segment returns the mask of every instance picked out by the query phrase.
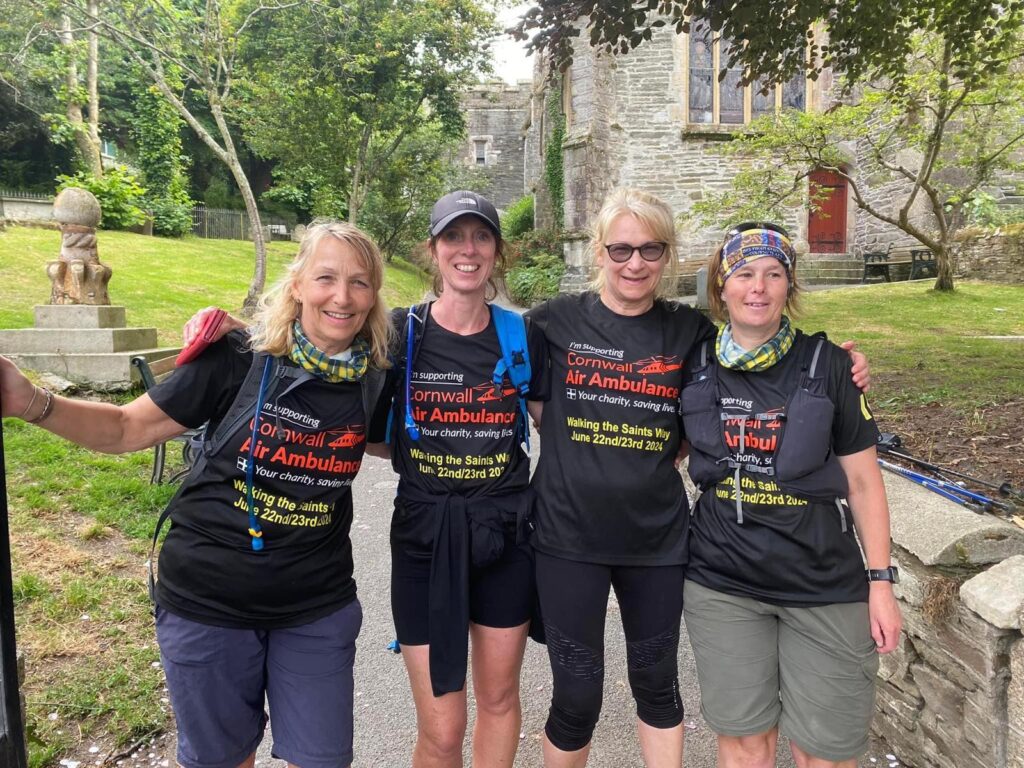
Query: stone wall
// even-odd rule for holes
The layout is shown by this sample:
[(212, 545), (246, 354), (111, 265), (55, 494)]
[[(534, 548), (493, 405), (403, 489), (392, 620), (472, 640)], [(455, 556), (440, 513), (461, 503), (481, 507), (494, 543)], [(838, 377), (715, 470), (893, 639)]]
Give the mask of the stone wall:
[[(502, 83), (489, 83), (475, 86), (463, 95), (462, 102), (466, 120), (466, 138), (456, 159), (458, 163), (471, 167), (485, 177), (486, 181), (478, 191), (490, 198), (497, 208), (504, 209), (524, 195), (526, 191), (524, 179), (524, 129), (528, 122), (530, 107), (531, 83), (525, 82), (513, 86)], [(476, 156), (477, 141), (485, 147), (485, 164), (478, 166)]]
[[(608, 192), (619, 186), (632, 186), (654, 193), (669, 203), (677, 215), (684, 215), (704, 196), (729, 191), (741, 163), (720, 151), (733, 136), (733, 128), (685, 125), (686, 86), (683, 49), (686, 40), (668, 28), (656, 32), (652, 40), (633, 53), (613, 56), (600, 53), (587, 46), (577, 46), (569, 75), (571, 106), (564, 152), (565, 215), (567, 272), (561, 287), (566, 291), (578, 290), (586, 283), (582, 276), (589, 271), (589, 256), (585, 247), (585, 234)], [(681, 259), (704, 261), (721, 241), (721, 228), (698, 229), (684, 224), (680, 232)], [(806, 211), (795, 209), (785, 222), (798, 241), (806, 238)]]
[(1024, 232), (1007, 235), (994, 233), (965, 237), (961, 242), (961, 248), (957, 261), (956, 272), (963, 277), (996, 281), (1006, 283), (1024, 283)]
[(977, 515), (904, 479), (885, 474), (893, 522), (894, 560), (901, 569), (902, 580), (896, 591), (904, 617), (904, 633), (897, 651), (882, 658), (874, 732), (887, 741), (903, 765), (925, 768), (1024, 768), (1024, 640), (1020, 631), (1024, 605), (1024, 530), (991, 515)]
[(4, 196), (0, 202), (0, 208), (4, 218), (11, 221), (20, 222), (49, 221), (53, 220), (53, 199), (30, 199)]

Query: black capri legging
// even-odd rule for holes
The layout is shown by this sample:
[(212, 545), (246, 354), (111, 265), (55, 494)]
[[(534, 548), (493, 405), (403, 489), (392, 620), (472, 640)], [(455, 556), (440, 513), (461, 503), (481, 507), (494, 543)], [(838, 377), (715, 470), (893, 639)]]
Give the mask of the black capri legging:
[(553, 696), (545, 731), (552, 744), (562, 751), (575, 751), (589, 744), (600, 713), (604, 678), (604, 633), (609, 587), (614, 587), (620, 608), (627, 647), (628, 677), (640, 720), (655, 728), (672, 728), (682, 723), (684, 712), (679, 692), (677, 655), (683, 600), (684, 566), (611, 566), (567, 560), (539, 553), (535, 554), (537, 583), (553, 677)]

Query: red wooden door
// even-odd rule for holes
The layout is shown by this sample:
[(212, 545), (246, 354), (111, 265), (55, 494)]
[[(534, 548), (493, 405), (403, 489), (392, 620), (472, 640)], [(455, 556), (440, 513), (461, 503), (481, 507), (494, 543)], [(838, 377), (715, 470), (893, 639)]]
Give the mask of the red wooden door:
[(847, 185), (845, 180), (835, 172), (824, 170), (815, 170), (810, 175), (809, 182), (814, 188), (829, 193), (827, 198), (818, 202), (819, 209), (810, 213), (808, 225), (808, 239), (810, 253), (844, 253), (846, 249), (846, 235)]

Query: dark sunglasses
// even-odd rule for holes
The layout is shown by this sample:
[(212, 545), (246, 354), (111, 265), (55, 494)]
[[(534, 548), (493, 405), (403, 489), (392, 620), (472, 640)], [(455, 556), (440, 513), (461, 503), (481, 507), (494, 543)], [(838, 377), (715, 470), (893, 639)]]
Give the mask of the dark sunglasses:
[(629, 261), (635, 251), (640, 253), (643, 260), (650, 262), (656, 262), (663, 256), (667, 247), (667, 243), (654, 241), (635, 246), (625, 243), (618, 243), (606, 244), (605, 247), (611, 260), (617, 263), (623, 263)]
[(787, 230), (780, 225), (768, 222), (743, 222), (731, 228), (726, 233), (724, 239), (728, 240), (734, 236), (750, 230), (762, 229), (777, 233), (789, 239), (789, 234)]

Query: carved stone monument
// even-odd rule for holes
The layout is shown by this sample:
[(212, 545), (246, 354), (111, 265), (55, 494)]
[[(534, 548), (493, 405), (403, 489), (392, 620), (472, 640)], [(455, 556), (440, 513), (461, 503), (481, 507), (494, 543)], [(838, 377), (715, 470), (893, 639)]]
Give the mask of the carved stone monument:
[(101, 214), (99, 203), (89, 191), (78, 188), (66, 188), (54, 201), (54, 216), (61, 224), (62, 241), (59, 260), (48, 262), (46, 270), (52, 284), (49, 304), (35, 306), (35, 328), (0, 331), (0, 352), (12, 358), (19, 366), (57, 375), (67, 380), (99, 390), (127, 389), (139, 377), (130, 360), (137, 355), (152, 360), (175, 354), (178, 348), (157, 348), (157, 332), (155, 328), (126, 327), (125, 306), (110, 305), (107, 286), (113, 272), (98, 259), (96, 228)]
[(54, 201), (54, 217), (61, 225), (62, 240), (60, 258), (48, 263), (46, 270), (52, 284), (50, 304), (59, 305), (110, 305), (107, 286), (111, 276), (111, 269), (98, 260), (96, 228), (101, 218), (100, 204), (92, 193), (82, 188), (70, 187), (61, 192)]

